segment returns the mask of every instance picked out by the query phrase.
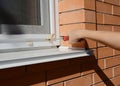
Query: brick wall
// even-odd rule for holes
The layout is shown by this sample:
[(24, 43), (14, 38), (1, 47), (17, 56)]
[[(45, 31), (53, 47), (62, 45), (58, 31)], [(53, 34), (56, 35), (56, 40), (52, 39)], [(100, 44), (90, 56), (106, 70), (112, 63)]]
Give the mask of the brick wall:
[[(88, 44), (90, 48), (94, 49), (94, 56), (81, 58), (65, 60), (61, 61), (45, 63), (41, 64), (25, 66), (21, 67), (8, 69), (0, 70), (0, 86), (120, 86), (120, 51), (115, 50), (106, 46), (106, 45), (87, 39)], [(98, 30), (109, 31), (120, 31), (120, 0), (59, 0), (59, 6), (60, 24), (60, 28), (61, 36), (66, 35), (67, 35), (68, 31), (78, 29)], [(63, 42), (62, 40), (61, 44), (69, 46), (70, 44), (67, 42)]]
[[(81, 29), (95, 30), (102, 31), (120, 31), (120, 0), (59, 0), (59, 4), (60, 20), (60, 27), (61, 35), (67, 35), (67, 34), (70, 30)], [(114, 84), (115, 86), (120, 85), (120, 83), (114, 81), (120, 80), (119, 76), (120, 74), (120, 52), (109, 47), (103, 44), (87, 39), (88, 44), (90, 48), (94, 49), (95, 58), (97, 58), (97, 61), (99, 68), (95, 68), (97, 69), (97, 72), (92, 73), (92, 86), (93, 84), (96, 86), (103, 86), (106, 84), (107, 84), (107, 86), (111, 86)], [(104, 76), (102, 80), (101, 77), (99, 74), (100, 71), (104, 71), (102, 72), (106, 75), (106, 79)], [(63, 45), (67, 46), (70, 44), (67, 42), (62, 42)], [(106, 83), (107, 82), (112, 83), (109, 85)], [(75, 82), (75, 78), (73, 81), (70, 82)], [(118, 68), (118, 70), (114, 70), (117, 68)], [(116, 75), (115, 73), (117, 72), (118, 74)], [(104, 84), (103, 81), (106, 81)], [(81, 83), (79, 82), (78, 82), (79, 84)], [(78, 86), (80, 85), (75, 85)], [(89, 73), (88, 75), (90, 75)], [(76, 80), (78, 80), (77, 78)], [(85, 86), (87, 86), (86, 84)]]

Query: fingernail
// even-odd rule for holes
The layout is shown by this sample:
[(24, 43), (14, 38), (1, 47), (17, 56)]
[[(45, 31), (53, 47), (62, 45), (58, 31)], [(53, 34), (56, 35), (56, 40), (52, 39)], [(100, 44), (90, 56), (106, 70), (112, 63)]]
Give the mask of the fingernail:
[(63, 36), (63, 41), (68, 41), (69, 40), (69, 36)]

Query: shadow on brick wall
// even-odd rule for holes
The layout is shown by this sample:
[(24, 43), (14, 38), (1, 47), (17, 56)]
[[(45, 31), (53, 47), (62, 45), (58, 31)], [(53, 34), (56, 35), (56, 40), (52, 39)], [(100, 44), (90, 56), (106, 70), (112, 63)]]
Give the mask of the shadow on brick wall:
[[(49, 80), (47, 80), (49, 84), (52, 84), (64, 81), (68, 81), (73, 79), (73, 80), (77, 78), (81, 78), (90, 74), (95, 71), (95, 72), (101, 79), (100, 83), (101, 82), (105, 82), (103, 83), (107, 85), (105, 86), (114, 86), (114, 85), (108, 77), (98, 65), (97, 60), (94, 56), (89, 56), (91, 57), (85, 57), (74, 59), (69, 60), (70, 62), (69, 66), (58, 68), (54, 70), (51, 70), (49, 71), (47, 77), (48, 75), (47, 79)], [(83, 75), (81, 74), (82, 72), (83, 74)], [(99, 83), (98, 81), (97, 83)]]
[[(88, 75), (93, 73), (95, 72), (101, 79), (101, 81), (96, 83), (105, 82), (103, 83), (107, 85), (105, 86), (114, 86), (114, 85), (107, 75), (103, 72), (103, 70), (99, 67), (98, 63), (98, 59), (96, 59), (95, 55), (91, 55), (93, 56), (85, 57), (81, 57), (83, 58), (79, 57), (81, 58), (71, 59), (69, 60), (69, 64), (64, 67), (58, 68), (49, 72), (48, 71), (47, 79), (49, 80), (47, 80), (49, 84), (52, 84), (56, 82), (65, 81), (77, 78), (82, 78), (82, 76)], [(89, 47), (86, 40), (83, 39), (78, 41), (81, 41), (81, 46), (84, 47), (86, 48), (84, 49), (89, 49)], [(79, 47), (78, 44), (77, 47)], [(75, 44), (74, 46), (76, 46)]]
[[(98, 61), (94, 55), (91, 56), (87, 57), (83, 57), (72, 59), (59, 61), (44, 63), (40, 64), (32, 65), (21, 67), (8, 69), (2, 70), (0, 70), (0, 86), (9, 86), (7, 85), (14, 86), (29, 86), (33, 85), (42, 86), (54, 86), (54, 84), (63, 82), (72, 81), (72, 79), (75, 84), (74, 79), (81, 78), (82, 78), (80, 82), (78, 80), (78, 83), (82, 82), (85, 83), (87, 82), (83, 82), (83, 78), (82, 77), (86, 76), (86, 77), (93, 74), (94, 72), (99, 76), (106, 86), (114, 86), (114, 85), (108, 77), (98, 65)], [(91, 84), (92, 82), (93, 80), (91, 80)], [(90, 84), (91, 85), (86, 85), (88, 86), (92, 85)], [(92, 75), (91, 78), (92, 79)], [(79, 86), (78, 84), (77, 86)]]

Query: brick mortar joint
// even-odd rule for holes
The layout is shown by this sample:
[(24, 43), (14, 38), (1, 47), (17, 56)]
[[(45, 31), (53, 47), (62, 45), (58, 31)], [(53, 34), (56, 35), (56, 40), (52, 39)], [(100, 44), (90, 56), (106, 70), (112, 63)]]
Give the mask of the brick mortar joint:
[(72, 12), (83, 10), (87, 11), (91, 11), (95, 12), (95, 10), (84, 8), (81, 8), (77, 9), (70, 10), (59, 12), (59, 14)]
[(116, 6), (120, 7), (120, 2), (119, 0), (119, 5), (114, 4), (110, 3), (104, 1), (96, 0), (96, 2), (100, 2), (108, 4), (115, 6)]

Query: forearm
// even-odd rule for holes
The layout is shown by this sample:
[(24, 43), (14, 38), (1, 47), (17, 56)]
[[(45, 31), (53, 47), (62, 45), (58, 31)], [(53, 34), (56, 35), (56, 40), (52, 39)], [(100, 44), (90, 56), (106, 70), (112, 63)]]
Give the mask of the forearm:
[(120, 32), (114, 32), (100, 31), (94, 31), (86, 30), (84, 31), (83, 32), (83, 38), (86, 38), (98, 41), (107, 45), (113, 48), (118, 49), (120, 50)]

